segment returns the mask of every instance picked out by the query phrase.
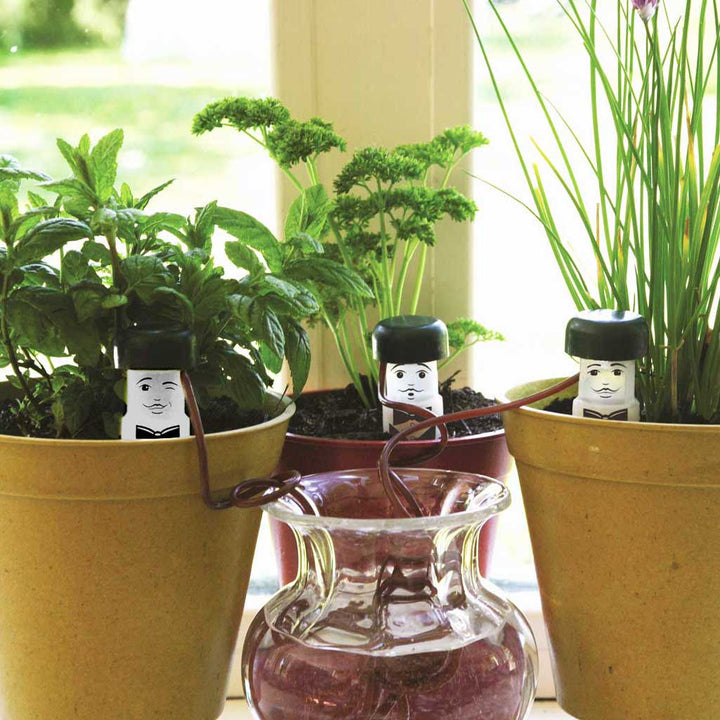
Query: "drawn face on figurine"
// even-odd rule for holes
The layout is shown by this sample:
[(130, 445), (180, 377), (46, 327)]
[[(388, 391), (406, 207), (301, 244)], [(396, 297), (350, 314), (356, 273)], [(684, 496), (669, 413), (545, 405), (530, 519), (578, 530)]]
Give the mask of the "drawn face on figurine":
[(128, 378), (128, 405), (141, 415), (155, 420), (164, 419), (170, 419), (179, 414), (184, 413), (184, 400), (182, 389), (176, 381), (177, 373), (170, 371), (141, 371), (138, 378)]
[(437, 362), (411, 364), (388, 364), (386, 379), (386, 393), (389, 399), (410, 404), (417, 404), (424, 401), (438, 393), (438, 383)]
[(625, 402), (627, 398), (628, 380), (628, 374), (634, 371), (634, 361), (613, 361), (583, 360), (581, 371), (580, 396), (588, 401), (610, 404), (616, 404)]

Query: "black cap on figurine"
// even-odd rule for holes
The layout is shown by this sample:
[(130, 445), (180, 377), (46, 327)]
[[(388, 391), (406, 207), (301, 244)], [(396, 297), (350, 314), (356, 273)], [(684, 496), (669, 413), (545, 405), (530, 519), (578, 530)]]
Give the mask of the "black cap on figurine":
[(383, 363), (403, 364), (441, 360), (449, 355), (449, 346), (448, 331), (444, 322), (436, 318), (416, 315), (404, 315), (384, 319), (377, 324), (373, 331), (372, 340), (374, 358)]
[(582, 312), (569, 321), (566, 330), (565, 350), (569, 355), (580, 358), (609, 361), (615, 360), (620, 361), (635, 360), (647, 355), (649, 343), (649, 329), (646, 321), (642, 316), (632, 312), (603, 309)]
[(195, 335), (191, 329), (176, 326), (136, 325), (122, 331), (117, 341), (119, 367), (127, 369), (162, 370), (189, 370), (196, 364), (196, 346)]

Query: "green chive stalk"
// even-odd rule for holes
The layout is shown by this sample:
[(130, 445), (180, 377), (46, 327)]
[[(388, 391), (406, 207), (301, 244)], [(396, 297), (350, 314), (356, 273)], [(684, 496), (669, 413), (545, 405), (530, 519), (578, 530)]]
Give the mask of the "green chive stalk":
[[(524, 153), (495, 70), (497, 63), (473, 16), (468, 0), (462, 0), (472, 25), (486, 69), (532, 199), (527, 203), (516, 198), (542, 225), (571, 297), (579, 310), (606, 307), (640, 312), (651, 328), (651, 350), (640, 368), (639, 389), (649, 422), (720, 422), (720, 325), (718, 321), (720, 266), (717, 241), (720, 236), (720, 116), (718, 46), (719, 0), (686, 0), (680, 17), (671, 17), (669, 7), (656, 0), (619, 0), (610, 23), (600, 17), (598, 0), (555, 0), (565, 22), (570, 24), (587, 54), (589, 76), (587, 101), (593, 122), (589, 138), (577, 133), (539, 89), (531, 68), (495, 4), (490, 0), (491, 15), (496, 20), (552, 138), (547, 148), (536, 146), (537, 161)], [(549, 201), (549, 183), (557, 183), (579, 219), (598, 268), (595, 278), (584, 272), (557, 227), (558, 205)], [(591, 187), (580, 187), (578, 156), (591, 171), (595, 181)]]

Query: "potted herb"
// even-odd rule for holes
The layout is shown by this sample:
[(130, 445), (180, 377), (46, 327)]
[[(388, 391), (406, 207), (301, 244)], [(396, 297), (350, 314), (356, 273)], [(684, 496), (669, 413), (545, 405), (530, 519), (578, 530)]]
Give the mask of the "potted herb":
[[(649, 353), (638, 362), (637, 384), (644, 422), (627, 422), (567, 416), (542, 405), (507, 414), (508, 443), (517, 460), (551, 646), (559, 701), (570, 714), (588, 720), (717, 717), (720, 695), (715, 675), (720, 662), (720, 560), (715, 550), (720, 540), (717, 517), (720, 500), (720, 340), (717, 254), (720, 181), (720, 119), (711, 85), (718, 72), (717, 5), (687, 0), (682, 15), (655, 0), (618, 2), (608, 22), (597, 1), (558, 3), (565, 18), (575, 28), (589, 58), (589, 97), (594, 129), (586, 144), (581, 133), (566, 135), (492, 2), (491, 6), (529, 82), (556, 145), (540, 152), (549, 174), (560, 183), (577, 214), (597, 264), (597, 283), (584, 276), (555, 222), (557, 212), (546, 191), (547, 173), (531, 170), (508, 117), (508, 126), (540, 220), (578, 310), (602, 308), (638, 312), (649, 324)], [(591, 170), (596, 185), (590, 193), (580, 188), (579, 169), (571, 148), (578, 142), (581, 162)], [(474, 27), (500, 104), (506, 109), (487, 46)], [(512, 399), (551, 382), (542, 380), (508, 391)]]
[[(275, 248), (279, 263), (266, 269), (248, 244), (231, 241), (225, 248), (230, 261), (251, 271), (240, 279), (227, 278), (212, 256), (216, 203), (199, 208), (191, 218), (147, 209), (166, 184), (138, 197), (126, 184), (116, 185), (117, 156), (124, 136), (118, 129), (92, 145), (85, 135), (76, 147), (57, 141), (72, 176), (55, 182), (42, 173), (26, 170), (12, 156), (0, 155), (0, 363), (9, 373), (0, 410), (0, 556), (4, 575), (0, 628), (0, 692), (7, 717), (106, 718), (210, 718), (220, 715), (260, 518), (259, 511), (234, 509), (215, 513), (203, 504), (194, 438), (127, 442), (117, 440), (123, 407), (123, 375), (112, 358), (119, 333), (139, 322), (181, 326), (194, 332), (198, 362), (191, 374), (206, 426), (211, 488), (222, 496), (243, 479), (267, 476), (277, 464), (293, 406), (289, 398), (269, 393), (270, 371), (284, 358), (289, 363), (297, 391), (304, 383), (310, 358), (307, 337), (299, 321), (317, 310), (313, 295), (282, 270), (286, 252), (300, 265), (306, 251), (301, 244)], [(27, 191), (28, 208), (21, 209), (21, 182), (37, 183)], [(340, 268), (333, 277), (337, 284), (351, 277)]]
[[(420, 304), (427, 256), (437, 241), (436, 226), (440, 220), (469, 221), (475, 216), (476, 204), (450, 185), (455, 168), (472, 150), (488, 143), (483, 135), (466, 126), (449, 129), (428, 142), (404, 145), (392, 150), (372, 146), (357, 150), (328, 188), (320, 179), (317, 161), (328, 152), (346, 150), (345, 140), (335, 133), (331, 124), (318, 118), (298, 122), (278, 100), (239, 97), (213, 101), (194, 117), (193, 132), (198, 135), (226, 126), (246, 134), (265, 148), (298, 191), (284, 225), (285, 242), (313, 247), (316, 257), (291, 271), (291, 276), (308, 282), (319, 307), (311, 321), (324, 325), (331, 334), (351, 383), (346, 389), (315, 392), (300, 397), (283, 453), (283, 465), (306, 474), (375, 465), (386, 437), (382, 429), (382, 413), (377, 394), (379, 366), (372, 354), (371, 333), (377, 320), (405, 314), (415, 315)], [(449, 447), (438, 461), (443, 467), (503, 477), (507, 470), (508, 460), (501, 422), (497, 416), (488, 423), (452, 426)], [(473, 320), (462, 318), (449, 323), (450, 353), (440, 367), (477, 342), (501, 337)], [(316, 284), (330, 259), (363, 279), (371, 291), (328, 283), (323, 287)], [(243, 241), (270, 234), (266, 227), (246, 226), (236, 211), (215, 213), (218, 225)], [(450, 379), (442, 386), (447, 411), (492, 403), (470, 389), (452, 390)], [(284, 581), (296, 575), (294, 543), (287, 532), (287, 540), (293, 547), (282, 560)], [(485, 534), (488, 545), (495, 526), (491, 524)], [(483, 553), (483, 571), (487, 568), (488, 548)]]

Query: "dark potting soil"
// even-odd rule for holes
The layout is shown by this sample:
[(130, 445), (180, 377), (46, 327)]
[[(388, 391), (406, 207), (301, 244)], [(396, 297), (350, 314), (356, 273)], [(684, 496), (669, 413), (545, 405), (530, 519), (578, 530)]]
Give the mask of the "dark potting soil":
[[(289, 431), (301, 435), (339, 439), (360, 440), (385, 440), (391, 437), (382, 430), (382, 410), (380, 406), (368, 409), (363, 404), (353, 384), (342, 389), (304, 395), (296, 400), (297, 410), (290, 422)], [(471, 409), (480, 408), (498, 404), (494, 401), (467, 387), (452, 389), (453, 377), (441, 384), (440, 390), (443, 397), (445, 414)], [(498, 413), (486, 416), (448, 424), (450, 437), (460, 437), (478, 434), (502, 428), (502, 422)]]
[(572, 410), (573, 398), (562, 398), (553, 400), (550, 404), (543, 409), (543, 410), (560, 414), (572, 415)]
[[(230, 397), (212, 398), (201, 410), (201, 415), (205, 434), (227, 431), (252, 426), (267, 421), (271, 415), (261, 410), (241, 410)], [(17, 416), (14, 411), (17, 402), (13, 400), (0, 401), (0, 434), (15, 436), (21, 436), (25, 434), (19, 424)], [(41, 424), (39, 428), (34, 428), (32, 436), (42, 438), (56, 438), (56, 433), (52, 416), (49, 415)], [(79, 433), (75, 439), (107, 439), (107, 436), (98, 435), (97, 427), (93, 424), (91, 432)]]

